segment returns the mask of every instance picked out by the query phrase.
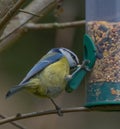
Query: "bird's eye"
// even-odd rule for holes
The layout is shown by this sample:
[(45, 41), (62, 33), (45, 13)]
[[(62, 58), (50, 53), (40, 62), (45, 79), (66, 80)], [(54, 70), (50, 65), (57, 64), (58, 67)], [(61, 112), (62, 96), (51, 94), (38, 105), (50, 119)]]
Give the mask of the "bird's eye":
[(78, 63), (79, 65), (79, 62), (77, 56), (76, 56), (72, 54), (71, 55), (72, 57), (75, 62), (74, 63), (75, 67)]

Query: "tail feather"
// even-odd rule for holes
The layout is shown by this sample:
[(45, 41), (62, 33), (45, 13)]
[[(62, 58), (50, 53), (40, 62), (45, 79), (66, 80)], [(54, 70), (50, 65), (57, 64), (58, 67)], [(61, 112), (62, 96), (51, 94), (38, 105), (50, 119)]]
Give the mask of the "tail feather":
[(6, 97), (7, 98), (11, 97), (11, 96), (20, 91), (23, 89), (24, 85), (19, 85), (17, 86), (16, 86), (11, 89), (7, 92)]

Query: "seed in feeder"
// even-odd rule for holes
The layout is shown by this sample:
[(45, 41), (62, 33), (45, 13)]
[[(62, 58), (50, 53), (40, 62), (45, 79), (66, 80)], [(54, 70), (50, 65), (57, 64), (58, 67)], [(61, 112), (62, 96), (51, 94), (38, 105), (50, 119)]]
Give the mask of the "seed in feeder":
[(91, 82), (97, 82), (101, 81), (114, 82), (120, 82), (120, 24), (118, 21), (117, 23), (102, 21), (93, 21), (89, 23), (88, 24), (88, 34), (91, 35), (91, 36), (95, 43), (97, 50), (97, 58), (91, 77), (92, 75)]

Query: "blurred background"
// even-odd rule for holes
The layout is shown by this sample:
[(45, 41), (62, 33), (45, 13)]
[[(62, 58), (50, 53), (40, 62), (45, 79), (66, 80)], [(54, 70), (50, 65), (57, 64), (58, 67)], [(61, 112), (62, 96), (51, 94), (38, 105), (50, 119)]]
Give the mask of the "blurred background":
[[(38, 98), (26, 92), (20, 92), (9, 99), (6, 100), (5, 97), (6, 92), (13, 86), (18, 84), (22, 80), (26, 74), (37, 61), (49, 50), (54, 47), (65, 47), (70, 49), (74, 51), (78, 56), (81, 62), (82, 61), (83, 51), (82, 40), (83, 42), (83, 36), (85, 32), (85, 25), (75, 28), (70, 28), (58, 30), (47, 30), (31, 31), (29, 32), (13, 45), (0, 54), (0, 109), (0, 113), (4, 115), (11, 116), (17, 113), (25, 113), (45, 110), (54, 108), (50, 101), (48, 99), (44, 99)], [(35, 129), (56, 129), (54, 128), (61, 129), (67, 129), (67, 128), (71, 129), (75, 128), (76, 129), (108, 129), (106, 128), (113, 129), (118, 129), (120, 125), (120, 116), (118, 112), (107, 112), (109, 113), (103, 112), (78, 112), (74, 113), (64, 114), (63, 118), (56, 115), (50, 115), (42, 117), (37, 117), (18, 121), (30, 129), (34, 128)], [(44, 19), (40, 21), (41, 23), (56, 22), (68, 22), (78, 20), (85, 20), (85, 0), (65, 0), (63, 4), (64, 11), (57, 19), (54, 15), (54, 12), (50, 12)], [(56, 103), (62, 107), (73, 107), (84, 106), (85, 102), (85, 79), (81, 86), (75, 91), (70, 94), (68, 93), (63, 93), (59, 97), (55, 99)], [(17, 128), (10, 124), (0, 125), (0, 129), (15, 129)]]

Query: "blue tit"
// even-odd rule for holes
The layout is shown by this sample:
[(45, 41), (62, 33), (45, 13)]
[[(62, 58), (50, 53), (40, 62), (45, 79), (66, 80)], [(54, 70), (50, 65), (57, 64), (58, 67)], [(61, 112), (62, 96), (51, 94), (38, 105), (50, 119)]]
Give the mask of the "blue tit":
[(68, 49), (64, 48), (53, 48), (44, 56), (38, 61), (28, 73), (22, 81), (16, 86), (12, 88), (7, 92), (6, 96), (7, 98), (20, 91), (24, 89), (28, 90), (28, 91), (37, 96), (40, 97), (50, 98), (50, 99), (57, 109), (58, 109), (58, 107), (52, 98), (57, 97), (61, 92), (65, 90), (70, 73), (71, 75), (71, 70), (75, 68), (79, 64), (79, 60), (75, 53), (74, 53)]

